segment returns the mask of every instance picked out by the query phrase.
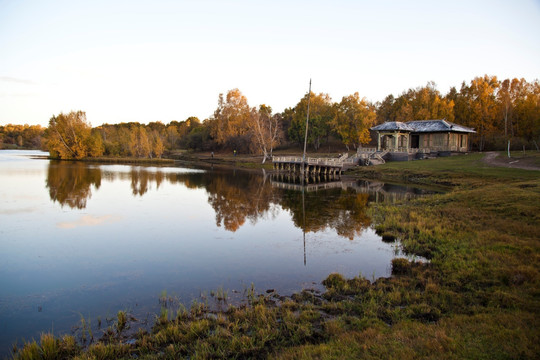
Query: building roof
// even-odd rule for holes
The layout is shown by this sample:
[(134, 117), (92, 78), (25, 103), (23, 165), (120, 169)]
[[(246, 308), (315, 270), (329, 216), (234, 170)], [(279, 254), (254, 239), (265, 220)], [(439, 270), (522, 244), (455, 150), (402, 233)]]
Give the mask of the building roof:
[(408, 132), (414, 131), (414, 129), (405, 123), (401, 122), (386, 122), (384, 123), (371, 128), (371, 130), (378, 131), (410, 131)]
[(428, 132), (452, 132), (473, 133), (477, 132), (474, 129), (460, 125), (452, 123), (443, 119), (444, 120), (420, 120), (407, 122), (406, 124), (413, 128), (415, 132), (423, 133)]
[(400, 122), (388, 122), (372, 127), (371, 130), (378, 131), (406, 131), (418, 133), (447, 132), (475, 133), (475, 130), (464, 126), (452, 123), (443, 119), (441, 120), (423, 120), (411, 121), (406, 123)]

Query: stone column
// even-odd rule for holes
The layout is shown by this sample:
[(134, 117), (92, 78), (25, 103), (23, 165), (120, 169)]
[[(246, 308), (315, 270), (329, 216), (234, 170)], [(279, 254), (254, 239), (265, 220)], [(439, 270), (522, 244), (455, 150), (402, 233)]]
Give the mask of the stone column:
[(408, 154), (410, 147), (409, 142), (410, 144), (410, 133), (407, 133), (406, 140), (406, 148)]

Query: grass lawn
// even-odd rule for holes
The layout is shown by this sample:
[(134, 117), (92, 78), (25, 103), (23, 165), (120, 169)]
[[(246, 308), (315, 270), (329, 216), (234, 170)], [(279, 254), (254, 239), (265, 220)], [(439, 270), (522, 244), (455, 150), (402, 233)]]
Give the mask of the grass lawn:
[(157, 317), (156, 324), (151, 332), (139, 331), (134, 344), (127, 344), (122, 334), (126, 325), (121, 315), (100, 341), (83, 348), (70, 335), (60, 339), (45, 334), (40, 341), (29, 343), (14, 356), (21, 359), (78, 357), (82, 359), (99, 358), (186, 358), (195, 359), (218, 358), (339, 359), (349, 358), (438, 359), (540, 359), (540, 171), (490, 167), (482, 161), (482, 154), (471, 155), (382, 165), (357, 169), (354, 173), (359, 177), (385, 179), (446, 186), (449, 192), (393, 205), (371, 205), (369, 212), (377, 231), (398, 237), (407, 252), (428, 258), (429, 262), (410, 262), (405, 259), (395, 259), (392, 263), (393, 276), (373, 282), (361, 276), (349, 280), (338, 274), (330, 274), (324, 282), (327, 290), (322, 296), (307, 290), (287, 298), (271, 295), (249, 294), (250, 306), (231, 307), (221, 312), (210, 311), (204, 304), (193, 304), (190, 309), (180, 309), (174, 312), (165, 311)]
[[(384, 179), (385, 178), (413, 183), (435, 185), (445, 185), (450, 187), (463, 186), (475, 187), (494, 182), (509, 182), (538, 179), (540, 175), (539, 171), (526, 170), (489, 165), (483, 161), (485, 154), (479, 153), (471, 153), (471, 154), (432, 159), (403, 162), (389, 162), (380, 166), (360, 167), (356, 168), (350, 173), (363, 177)], [(530, 153), (525, 156), (540, 162), (540, 153)], [(520, 160), (521, 152), (512, 157)]]

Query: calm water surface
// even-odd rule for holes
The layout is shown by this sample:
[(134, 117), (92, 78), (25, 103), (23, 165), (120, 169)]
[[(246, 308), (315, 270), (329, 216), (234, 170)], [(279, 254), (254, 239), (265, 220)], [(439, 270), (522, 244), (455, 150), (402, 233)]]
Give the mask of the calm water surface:
[(47, 153), (3, 150), (0, 154), (0, 353), (5, 356), (15, 340), (37, 338), (40, 332), (68, 333), (82, 316), (96, 324), (97, 317), (112, 317), (119, 310), (128, 310), (140, 319), (152, 317), (160, 309), (159, 296), (163, 291), (186, 304), (218, 288), (228, 289), (228, 295), (240, 294), (254, 283), (257, 292), (273, 289), (285, 295), (306, 288), (317, 288), (329, 273), (338, 272), (350, 277), (360, 273), (369, 278), (390, 275), (390, 260), (397, 255), (396, 245), (383, 243), (370, 226), (366, 211), (372, 201), (388, 201), (417, 196), (416, 189), (355, 181), (350, 181), (302, 188), (284, 177), (237, 171), (191, 169), (180, 167), (152, 167), (117, 165), (101, 165), (30, 158)]

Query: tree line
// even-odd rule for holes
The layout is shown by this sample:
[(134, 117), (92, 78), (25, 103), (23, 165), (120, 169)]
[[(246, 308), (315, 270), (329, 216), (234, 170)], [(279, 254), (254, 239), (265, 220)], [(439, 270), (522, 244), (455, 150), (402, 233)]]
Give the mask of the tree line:
[(46, 129), (39, 125), (27, 125), (29, 124), (21, 125), (8, 124), (4, 126), (0, 125), (0, 148), (11, 148), (16, 149), (20, 148), (25, 149), (40, 149), (42, 146), (42, 138)]
[(377, 120), (380, 124), (385, 121), (404, 121), (438, 119), (444, 118), (450, 121), (473, 128), (477, 131), (471, 138), (474, 150), (502, 150), (510, 139), (516, 148), (525, 145), (538, 148), (540, 138), (540, 81), (528, 82), (524, 79), (506, 79), (501, 81), (495, 76), (486, 75), (482, 77), (476, 77), (468, 83), (463, 81), (459, 90), (455, 87), (451, 88), (447, 94), (443, 96), (436, 88), (434, 83), (430, 82), (426, 86), (406, 91), (396, 98), (389, 94), (382, 102), (377, 104)]
[(92, 128), (84, 112), (78, 111), (54, 116), (50, 119), (48, 128), (11, 125), (0, 127), (0, 140), (5, 144), (41, 145), (49, 151), (53, 157), (78, 159), (85, 157), (100, 156), (161, 157), (168, 152), (178, 149), (190, 149), (198, 151), (234, 151), (263, 155), (263, 159), (270, 157), (274, 149), (302, 146), (304, 141), (308, 102), (310, 117), (307, 141), (310, 149), (317, 150), (331, 143), (349, 151), (373, 143), (368, 128), (386, 121), (398, 121), (405, 122), (415, 120), (443, 119), (473, 128), (477, 131), (471, 138), (472, 150), (503, 150), (510, 140), (513, 148), (537, 148), (540, 140), (540, 84), (538, 80), (531, 82), (517, 78), (500, 81), (494, 76), (485, 75), (463, 83), (459, 89), (453, 87), (445, 94), (440, 93), (432, 81), (423, 86), (409, 89), (398, 96), (388, 95), (382, 101), (374, 103), (368, 101), (357, 93), (344, 97), (338, 102), (334, 102), (327, 93), (305, 94), (296, 105), (276, 114), (267, 104), (252, 107), (238, 88), (218, 96), (217, 106), (212, 116), (202, 122), (195, 116), (182, 121), (172, 121), (167, 124), (158, 121), (145, 124), (135, 123), (106, 124)]

